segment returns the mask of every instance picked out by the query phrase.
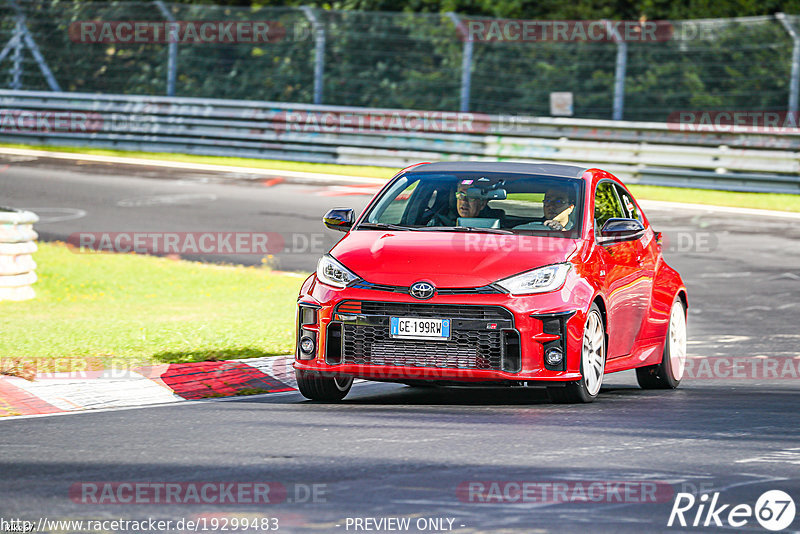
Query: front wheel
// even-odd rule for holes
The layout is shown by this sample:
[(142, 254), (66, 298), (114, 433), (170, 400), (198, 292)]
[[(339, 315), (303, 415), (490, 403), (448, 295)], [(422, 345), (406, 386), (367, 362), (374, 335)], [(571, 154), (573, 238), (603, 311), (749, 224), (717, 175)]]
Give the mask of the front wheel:
[(338, 401), (343, 399), (347, 395), (351, 388), (353, 381), (353, 376), (328, 376), (315, 372), (296, 369), (295, 372), (298, 389), (303, 396), (311, 400), (324, 401)]
[(686, 311), (681, 298), (677, 297), (671, 309), (668, 331), (661, 363), (636, 369), (637, 381), (642, 389), (675, 389), (679, 384), (685, 371), (687, 338), (687, 330)]
[(584, 332), (580, 369), (582, 377), (579, 381), (567, 383), (564, 387), (548, 387), (547, 392), (552, 402), (559, 403), (588, 403), (593, 401), (599, 393), (603, 380), (606, 357), (606, 340), (605, 329), (601, 313), (597, 305), (593, 304), (588, 314)]

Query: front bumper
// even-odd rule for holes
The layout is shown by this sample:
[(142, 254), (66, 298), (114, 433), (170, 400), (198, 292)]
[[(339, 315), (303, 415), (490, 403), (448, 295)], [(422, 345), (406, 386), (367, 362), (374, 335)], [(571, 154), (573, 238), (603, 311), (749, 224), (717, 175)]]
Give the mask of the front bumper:
[[(546, 383), (580, 380), (580, 351), (587, 306), (576, 298), (576, 292), (564, 290), (536, 295), (515, 297), (505, 294), (441, 295), (422, 301), (405, 294), (356, 288), (338, 289), (320, 284), (313, 275), (304, 285), (299, 298), (295, 369), (347, 375), (373, 380), (396, 381), (415, 381), (528, 383), (540, 381)], [(409, 341), (389, 338), (389, 316), (434, 317), (451, 319), (453, 332), (450, 341)], [(565, 356), (562, 365), (553, 366), (545, 364), (544, 353), (551, 348), (562, 350)], [(312, 339), (315, 347), (309, 354), (301, 352), (299, 342), (303, 337)]]

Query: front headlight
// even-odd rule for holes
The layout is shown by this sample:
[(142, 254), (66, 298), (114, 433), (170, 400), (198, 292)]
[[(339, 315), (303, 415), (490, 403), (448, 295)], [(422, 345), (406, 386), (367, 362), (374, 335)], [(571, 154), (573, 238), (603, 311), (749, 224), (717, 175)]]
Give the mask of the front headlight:
[(329, 255), (324, 255), (318, 262), (316, 274), (318, 279), (325, 284), (340, 288), (345, 288), (360, 278), (354, 274), (333, 257)]
[(513, 295), (522, 295), (547, 292), (559, 289), (564, 283), (572, 264), (567, 263), (546, 266), (522, 273), (496, 282), (496, 284), (505, 289)]

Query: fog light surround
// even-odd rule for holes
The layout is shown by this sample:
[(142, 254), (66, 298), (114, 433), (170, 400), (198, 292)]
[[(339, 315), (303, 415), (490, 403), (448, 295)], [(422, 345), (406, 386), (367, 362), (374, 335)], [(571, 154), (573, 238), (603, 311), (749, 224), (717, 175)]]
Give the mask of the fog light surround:
[(545, 354), (545, 361), (548, 365), (553, 366), (557, 366), (561, 365), (564, 356), (562, 351), (560, 348), (554, 347), (547, 350)]
[(309, 336), (305, 336), (301, 338), (299, 345), (300, 350), (303, 354), (308, 356), (313, 354), (315, 350), (315, 343), (313, 339)]

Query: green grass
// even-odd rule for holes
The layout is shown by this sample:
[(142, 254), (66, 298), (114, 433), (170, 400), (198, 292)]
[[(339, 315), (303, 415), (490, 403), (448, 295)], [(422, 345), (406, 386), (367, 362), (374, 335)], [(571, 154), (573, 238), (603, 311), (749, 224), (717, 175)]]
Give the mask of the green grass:
[(156, 362), (181, 362), (255, 357), (289, 353), (293, 350), (295, 299), (304, 276), (273, 272), (264, 267), (243, 267), (207, 264), (132, 254), (75, 253), (61, 243), (41, 243), (35, 257), (39, 279), (34, 285), (37, 295), (35, 299), (21, 302), (0, 302), (0, 360), (33, 362), (40, 371), (69, 371), (87, 363), (92, 370), (100, 361), (105, 367)]
[(664, 201), (714, 205), (719, 206), (739, 207), (794, 212), (800, 212), (800, 195), (790, 194), (757, 193), (735, 192), (699, 189), (664, 187), (632, 184), (627, 186), (637, 199), (658, 200)]
[[(399, 169), (371, 166), (356, 166), (257, 159), (140, 152), (83, 148), (0, 144), (2, 147), (35, 149), (39, 150), (149, 159), (193, 163), (210, 164), (297, 171), (328, 174), (347, 175), (390, 179)], [(747, 193), (711, 190), (652, 186), (631, 184), (630, 189), (638, 199), (657, 200), (673, 202), (686, 202), (690, 203), (796, 212), (800, 212), (800, 195), (760, 193)]]

